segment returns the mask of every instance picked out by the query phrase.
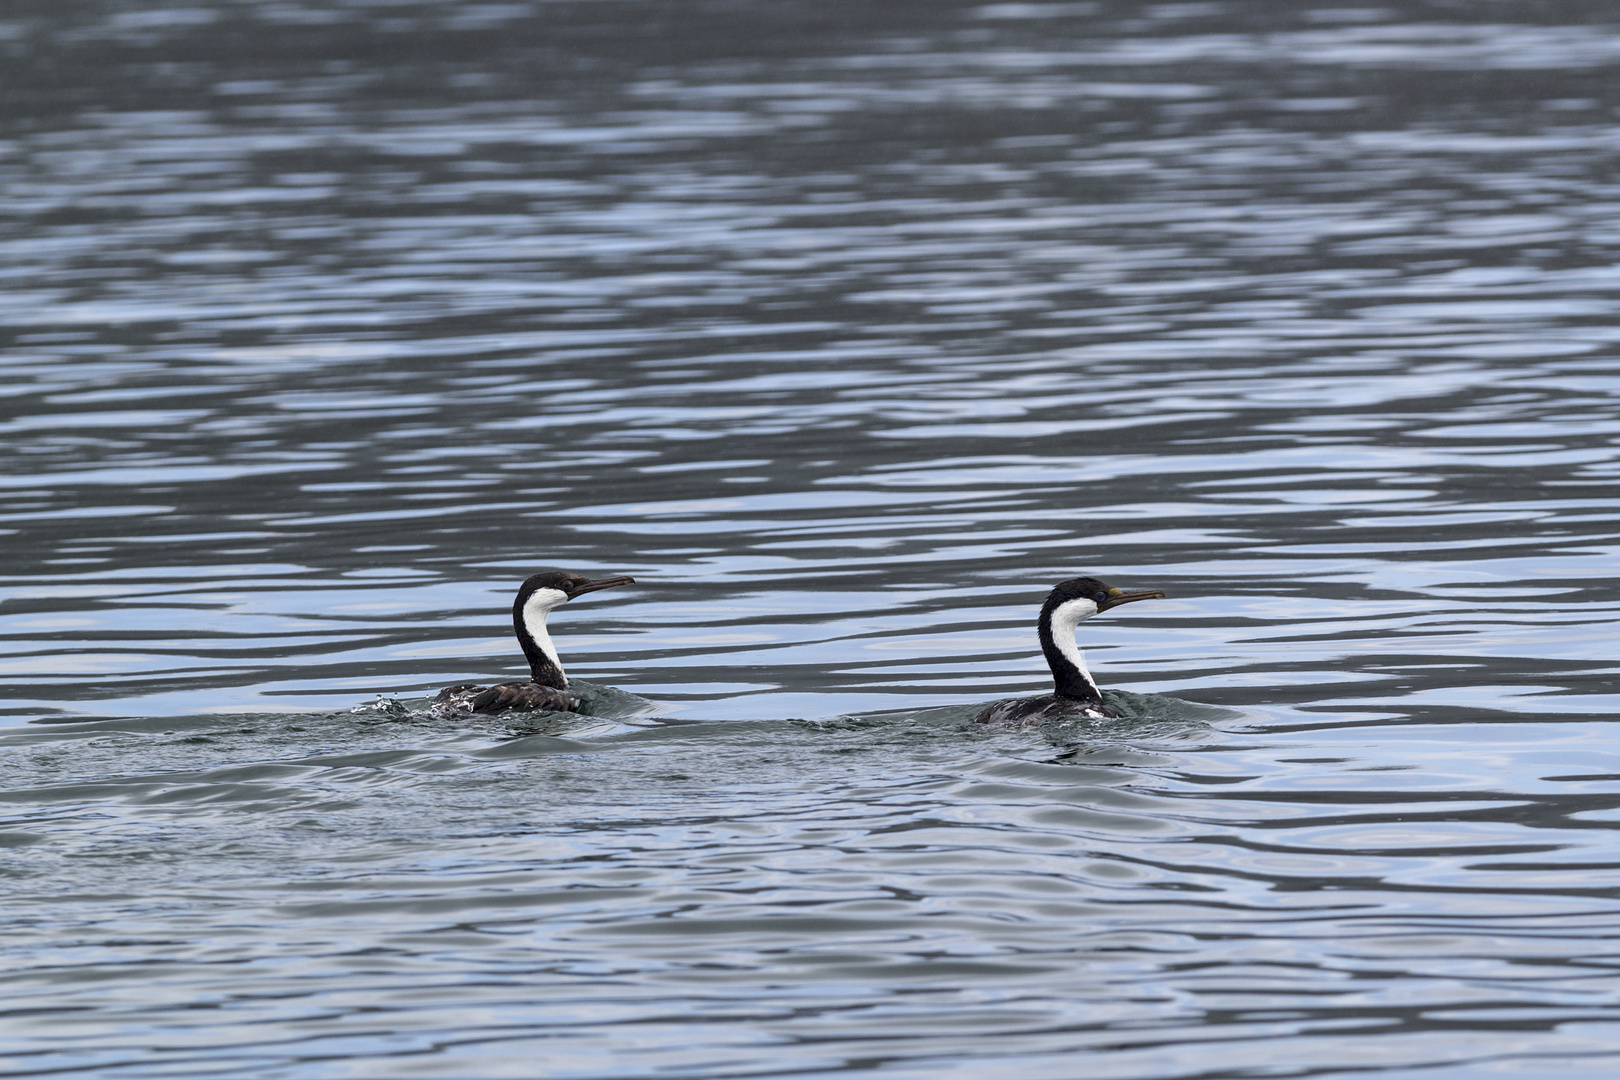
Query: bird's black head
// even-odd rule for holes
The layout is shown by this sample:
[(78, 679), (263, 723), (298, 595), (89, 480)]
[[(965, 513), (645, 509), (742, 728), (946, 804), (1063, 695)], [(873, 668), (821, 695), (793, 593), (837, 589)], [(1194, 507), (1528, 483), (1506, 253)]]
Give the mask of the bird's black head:
[(565, 602), (585, 593), (607, 588), (633, 583), (634, 579), (628, 576), (619, 576), (594, 580), (573, 572), (563, 571), (548, 571), (532, 575), (524, 581), (519, 591), (520, 601), (540, 590), (547, 589), (562, 593)]
[(1128, 592), (1091, 577), (1077, 577), (1062, 582), (1055, 586), (1046, 599), (1043, 610), (1051, 611), (1072, 600), (1091, 600), (1099, 612), (1133, 601), (1154, 598), (1165, 598), (1165, 593), (1160, 590), (1145, 590)]

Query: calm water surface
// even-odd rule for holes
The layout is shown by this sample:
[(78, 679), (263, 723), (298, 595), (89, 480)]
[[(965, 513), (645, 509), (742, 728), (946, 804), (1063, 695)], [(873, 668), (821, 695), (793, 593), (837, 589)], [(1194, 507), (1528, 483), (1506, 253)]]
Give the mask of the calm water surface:
[[(132, 1077), (966, 1077), (1079, 1078), (1612, 1076), (1620, 1066), (1620, 750), (1620, 25), (1605, 8), (1571, 4), (955, 3), (137, 3), (16, 0), (0, 14), (0, 748), (0, 1075)], [(506, 612), (517, 581), (548, 565), (638, 579), (558, 611), (552, 628), (594, 715), (447, 721), (424, 709), (439, 686), (523, 673)], [(1169, 595), (1086, 623), (1081, 640), (1127, 717), (1008, 732), (966, 722), (985, 701), (1048, 686), (1031, 623), (1049, 584), (1081, 572)]]

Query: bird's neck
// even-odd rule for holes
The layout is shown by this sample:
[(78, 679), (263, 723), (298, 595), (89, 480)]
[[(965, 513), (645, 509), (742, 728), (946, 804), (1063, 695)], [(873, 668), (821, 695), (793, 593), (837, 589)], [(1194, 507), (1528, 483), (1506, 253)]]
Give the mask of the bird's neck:
[(515, 634), (531, 669), (531, 680), (537, 684), (561, 690), (568, 690), (568, 681), (548, 632), (546, 618), (551, 608), (539, 594), (514, 610), (514, 624)]
[(1076, 641), (1075, 629), (1080, 619), (1073, 617), (1060, 606), (1049, 618), (1041, 618), (1038, 632), (1042, 648), (1052, 673), (1057, 696), (1100, 705), (1102, 699), (1100, 691), (1091, 675)]

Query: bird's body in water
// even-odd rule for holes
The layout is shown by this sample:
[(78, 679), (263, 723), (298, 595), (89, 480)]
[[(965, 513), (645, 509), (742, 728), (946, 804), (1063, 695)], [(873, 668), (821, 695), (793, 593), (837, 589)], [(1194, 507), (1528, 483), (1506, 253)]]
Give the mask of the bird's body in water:
[(1038, 636), (1054, 679), (1055, 693), (1038, 697), (1003, 700), (992, 704), (975, 717), (975, 723), (1024, 725), (1051, 719), (1113, 716), (1117, 714), (1102, 702), (1101, 694), (1086, 665), (1074, 633), (1079, 623), (1091, 616), (1129, 602), (1166, 596), (1159, 590), (1127, 592), (1090, 577), (1079, 577), (1059, 583), (1048, 595), (1038, 619)]
[(571, 689), (548, 632), (545, 619), (551, 610), (582, 594), (634, 582), (632, 577), (623, 576), (594, 580), (570, 572), (556, 571), (534, 574), (522, 583), (513, 606), (514, 631), (531, 669), (531, 680), (487, 686), (459, 685), (440, 691), (435, 703), (452, 709), (480, 713), (499, 713), (509, 711), (577, 711), (582, 698)]

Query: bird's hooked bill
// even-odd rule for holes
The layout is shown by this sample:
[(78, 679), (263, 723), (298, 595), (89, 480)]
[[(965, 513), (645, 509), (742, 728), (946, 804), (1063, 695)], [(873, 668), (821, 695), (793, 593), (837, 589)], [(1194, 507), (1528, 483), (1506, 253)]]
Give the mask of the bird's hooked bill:
[(608, 578), (588, 581), (569, 590), (568, 595), (570, 599), (589, 592), (634, 583), (634, 579), (629, 576), (616, 576)]
[(1127, 603), (1140, 600), (1159, 598), (1165, 598), (1166, 594), (1161, 590), (1144, 590), (1127, 592), (1118, 588), (1112, 588), (1108, 591), (1106, 600), (1097, 605), (1099, 612)]

